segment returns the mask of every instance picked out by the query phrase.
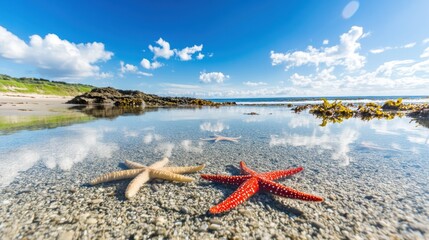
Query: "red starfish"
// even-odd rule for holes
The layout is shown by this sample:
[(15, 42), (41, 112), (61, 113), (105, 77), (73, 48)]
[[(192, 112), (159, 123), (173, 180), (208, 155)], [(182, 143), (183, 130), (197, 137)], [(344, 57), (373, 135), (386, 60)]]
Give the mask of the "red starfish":
[(295, 199), (298, 199), (308, 201), (314, 201), (318, 202), (323, 201), (322, 197), (317, 196), (301, 192), (289, 187), (287, 187), (273, 181), (274, 180), (295, 174), (303, 170), (303, 168), (301, 167), (284, 170), (275, 171), (263, 173), (258, 173), (247, 167), (245, 163), (241, 160), (240, 164), (241, 172), (246, 175), (239, 176), (213, 175), (207, 174), (203, 174), (200, 176), (204, 179), (220, 183), (236, 185), (240, 185), (238, 189), (222, 202), (210, 209), (210, 213), (215, 214), (230, 210), (245, 201), (261, 189), (279, 196)]

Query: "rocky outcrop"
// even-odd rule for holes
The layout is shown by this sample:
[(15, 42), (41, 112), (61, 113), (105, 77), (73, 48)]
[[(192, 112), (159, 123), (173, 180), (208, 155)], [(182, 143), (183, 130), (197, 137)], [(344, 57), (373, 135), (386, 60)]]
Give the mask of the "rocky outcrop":
[(95, 88), (90, 92), (77, 96), (66, 103), (73, 104), (98, 105), (134, 106), (151, 107), (178, 106), (212, 106), (231, 105), (235, 105), (235, 102), (217, 103), (208, 100), (183, 97), (161, 97), (156, 95), (143, 93), (139, 91), (123, 90), (119, 90), (109, 87), (105, 88)]

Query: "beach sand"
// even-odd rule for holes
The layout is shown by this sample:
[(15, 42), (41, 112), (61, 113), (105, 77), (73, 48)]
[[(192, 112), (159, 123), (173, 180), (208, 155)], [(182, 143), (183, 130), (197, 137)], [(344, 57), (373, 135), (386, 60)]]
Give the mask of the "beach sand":
[(68, 100), (72, 99), (74, 97), (67, 97), (48, 95), (27, 94), (9, 93), (0, 93), (0, 116), (17, 115), (21, 116), (24, 115), (44, 115), (55, 114), (55, 109), (60, 108), (64, 108), (65, 104)]

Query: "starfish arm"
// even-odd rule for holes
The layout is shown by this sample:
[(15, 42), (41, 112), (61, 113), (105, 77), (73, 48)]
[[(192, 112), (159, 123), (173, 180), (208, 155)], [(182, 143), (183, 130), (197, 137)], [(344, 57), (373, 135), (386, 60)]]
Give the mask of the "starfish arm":
[(260, 184), (262, 189), (276, 195), (289, 198), (302, 200), (307, 201), (314, 201), (319, 202), (323, 201), (323, 198), (321, 197), (298, 191), (294, 189), (280, 184), (272, 181), (259, 178)]
[(133, 161), (127, 160), (125, 160), (124, 164), (128, 167), (132, 169), (144, 168), (148, 167), (146, 166), (141, 164)]
[(250, 175), (244, 176), (233, 176), (219, 175), (201, 174), (201, 178), (211, 181), (224, 184), (239, 185), (240, 185), (251, 177)]
[(173, 173), (180, 174), (190, 173), (194, 173), (199, 171), (203, 169), (204, 169), (205, 165), (204, 164), (202, 165), (195, 166), (183, 167), (165, 167), (161, 168), (161, 170), (166, 171)]
[(140, 188), (147, 182), (151, 179), (149, 172), (149, 170), (142, 170), (141, 173), (130, 182), (126, 190), (125, 195), (127, 199), (130, 199), (135, 196)]
[(153, 169), (161, 168), (168, 164), (169, 160), (167, 157), (164, 157), (163, 159), (157, 162), (156, 162), (149, 166), (149, 168), (155, 168)]
[(200, 140), (205, 141), (213, 141), (216, 139), (214, 138), (205, 138), (207, 139), (200, 138)]
[(94, 179), (90, 182), (91, 185), (95, 185), (101, 183), (112, 181), (125, 179), (134, 177), (141, 173), (144, 170), (140, 169), (131, 169), (129, 170), (116, 171), (114, 172), (104, 174)]
[(153, 178), (163, 179), (166, 180), (180, 182), (190, 182), (195, 180), (194, 178), (185, 176), (178, 174), (172, 173), (167, 171), (152, 169), (150, 171), (150, 177)]
[(256, 177), (252, 177), (248, 179), (248, 180), (241, 184), (239, 188), (221, 203), (215, 206), (210, 209), (210, 213), (214, 214), (224, 212), (229, 210), (244, 202), (257, 192), (259, 189), (258, 179)]
[(302, 171), (303, 169), (303, 167), (297, 167), (299, 168), (295, 168), (284, 170), (275, 171), (263, 173), (259, 174), (266, 179), (270, 180), (274, 180), (292, 175)]
[(257, 175), (257, 171), (256, 173), (255, 171), (250, 169), (251, 168), (248, 168), (244, 161), (241, 161), (240, 164), (240, 166), (242, 173), (252, 175)]

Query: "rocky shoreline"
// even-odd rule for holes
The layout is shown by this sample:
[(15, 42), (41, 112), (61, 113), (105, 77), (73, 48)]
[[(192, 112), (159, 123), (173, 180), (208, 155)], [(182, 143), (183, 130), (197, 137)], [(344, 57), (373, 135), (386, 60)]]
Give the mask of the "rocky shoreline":
[(152, 94), (147, 94), (139, 91), (127, 90), (120, 90), (109, 87), (104, 88), (96, 88), (89, 92), (75, 97), (67, 102), (69, 104), (99, 105), (131, 106), (154, 107), (166, 107), (189, 106), (225, 106), (236, 105), (236, 103), (234, 102), (216, 103), (212, 101), (201, 99), (185, 97), (163, 97)]

